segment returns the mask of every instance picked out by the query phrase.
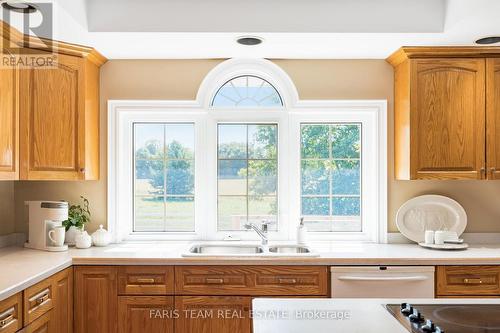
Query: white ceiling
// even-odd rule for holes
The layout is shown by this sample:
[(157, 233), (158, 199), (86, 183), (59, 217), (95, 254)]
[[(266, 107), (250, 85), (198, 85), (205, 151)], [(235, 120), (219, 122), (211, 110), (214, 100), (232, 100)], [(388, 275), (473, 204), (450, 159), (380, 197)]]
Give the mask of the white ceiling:
[[(54, 38), (94, 46), (109, 59), (212, 58), (247, 57), (282, 58), (322, 58), (383, 59), (399, 47), (405, 45), (472, 45), (477, 38), (492, 35), (500, 35), (500, 0), (210, 0), (51, 0), (55, 3)], [(251, 47), (239, 45), (235, 41), (236, 37), (249, 34), (264, 37), (264, 44)]]

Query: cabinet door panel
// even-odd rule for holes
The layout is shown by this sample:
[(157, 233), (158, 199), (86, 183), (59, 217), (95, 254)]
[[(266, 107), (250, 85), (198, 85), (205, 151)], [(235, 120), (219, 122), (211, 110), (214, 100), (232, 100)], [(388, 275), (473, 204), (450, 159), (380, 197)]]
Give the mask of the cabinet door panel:
[(118, 333), (174, 333), (174, 296), (120, 296), (118, 305), (119, 321)]
[(487, 171), (489, 179), (500, 179), (500, 59), (487, 59), (486, 76), (486, 88), (487, 128)]
[(18, 77), (16, 69), (4, 68), (0, 70), (0, 92), (1, 90), (0, 106), (0, 180), (9, 180), (18, 179), (18, 115), (18, 101), (17, 97)]
[(21, 136), (22, 158), (21, 179), (80, 179), (80, 166), (84, 164), (83, 147), (84, 114), (80, 114), (83, 110), (79, 93), (83, 93), (83, 72), (80, 58), (59, 55), (57, 69), (37, 69), (23, 70), (21, 74), (21, 87), (26, 93), (21, 96)]
[(51, 332), (54, 333), (73, 333), (73, 268), (71, 267), (54, 275), (51, 279), (52, 279), (54, 295), (54, 308), (52, 309)]
[(427, 59), (413, 61), (412, 71), (411, 102), (411, 141), (412, 179), (484, 179), (485, 155), (485, 97), (484, 93), (485, 83), (485, 59)]
[(228, 297), (214, 296), (180, 296), (175, 298), (175, 302), (176, 308), (179, 312), (179, 317), (176, 322), (176, 333), (251, 333), (251, 320), (249, 316), (249, 312), (251, 308), (251, 298), (247, 297), (227, 296)]
[(75, 277), (75, 299), (74, 303), (75, 307), (74, 316), (76, 333), (117, 333), (117, 303), (118, 299), (117, 292), (117, 271), (116, 267), (100, 266), (77, 266), (74, 271)]

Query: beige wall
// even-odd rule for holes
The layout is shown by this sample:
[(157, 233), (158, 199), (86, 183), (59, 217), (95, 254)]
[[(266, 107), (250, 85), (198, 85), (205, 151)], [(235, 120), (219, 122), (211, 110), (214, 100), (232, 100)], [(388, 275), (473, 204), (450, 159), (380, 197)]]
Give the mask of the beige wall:
[[(447, 195), (459, 201), (465, 208), (469, 217), (468, 232), (500, 232), (500, 205), (498, 201), (500, 194), (500, 182), (472, 181), (394, 181), (393, 164), (393, 70), (384, 60), (277, 60), (273, 61), (283, 68), (292, 78), (302, 99), (387, 99), (389, 107), (389, 187), (389, 231), (396, 231), (394, 220), (397, 209), (406, 200), (419, 194), (434, 193)], [(100, 223), (105, 224), (106, 218), (106, 100), (111, 99), (194, 99), (200, 83), (204, 77), (220, 60), (111, 60), (102, 67), (101, 78), (101, 160), (101, 181), (81, 182), (16, 182), (14, 186), (15, 198), (15, 209), (18, 231), (26, 231), (26, 213), (23, 207), (24, 200), (45, 199), (62, 199), (76, 201), (81, 193), (90, 199), (93, 212), (93, 222), (89, 229), (93, 231)]]
[(10, 181), (0, 182), (0, 236), (8, 234), (15, 232), (14, 205), (14, 182)]

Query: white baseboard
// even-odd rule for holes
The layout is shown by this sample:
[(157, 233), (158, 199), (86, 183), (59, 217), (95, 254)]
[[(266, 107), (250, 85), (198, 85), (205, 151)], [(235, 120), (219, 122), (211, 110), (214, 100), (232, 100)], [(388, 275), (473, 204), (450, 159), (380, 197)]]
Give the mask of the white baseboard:
[[(465, 233), (461, 236), (466, 243), (473, 244), (500, 244), (500, 233)], [(398, 244), (404, 244), (415, 243), (408, 239), (400, 233), (397, 232), (387, 233), (387, 243)]]
[(0, 236), (0, 248), (5, 247), (17, 245), (23, 245), (26, 240), (26, 235), (23, 233), (13, 233), (9, 234)]

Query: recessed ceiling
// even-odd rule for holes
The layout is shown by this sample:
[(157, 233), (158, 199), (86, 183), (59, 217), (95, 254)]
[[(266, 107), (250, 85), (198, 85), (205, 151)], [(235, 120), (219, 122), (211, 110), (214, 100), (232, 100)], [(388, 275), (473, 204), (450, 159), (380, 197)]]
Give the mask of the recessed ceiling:
[(250, 0), (130, 0), (87, 0), (88, 30), (94, 32), (236, 32), (245, 31), (252, 32), (305, 33), (309, 32), (332, 33), (378, 33), (443, 32), (445, 16), (445, 0)]
[[(54, 0), (54, 39), (94, 46), (109, 59), (160, 59), (253, 57), (274, 58), (351, 59), (383, 59), (402, 45), (475, 45), (474, 41), (482, 37), (500, 35), (499, 0), (251, 0), (76, 0)], [(262, 37), (265, 42), (254, 46), (239, 45), (235, 39), (247, 35)], [(21, 21), (14, 26), (22, 27)]]

